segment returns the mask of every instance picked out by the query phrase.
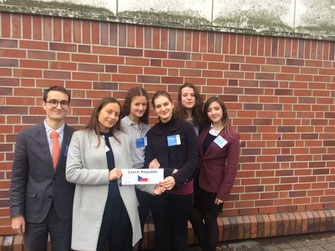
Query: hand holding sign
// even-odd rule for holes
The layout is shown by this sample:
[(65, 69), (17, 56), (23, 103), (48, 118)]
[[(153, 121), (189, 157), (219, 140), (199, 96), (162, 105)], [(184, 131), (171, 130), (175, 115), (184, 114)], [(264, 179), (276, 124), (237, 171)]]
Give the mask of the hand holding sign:
[(171, 190), (174, 187), (175, 183), (175, 179), (171, 176), (166, 177), (163, 181), (162, 181), (158, 184), (163, 187), (167, 190)]
[(161, 185), (160, 187), (157, 183), (154, 189), (154, 194), (156, 195), (160, 195), (166, 191), (167, 190), (163, 187)]
[(122, 173), (120, 169), (116, 168), (112, 169), (109, 173), (109, 179), (110, 181), (115, 179), (119, 179), (122, 175)]
[(150, 163), (148, 167), (150, 169), (156, 169), (160, 167), (160, 164), (156, 158), (154, 159), (150, 162)]

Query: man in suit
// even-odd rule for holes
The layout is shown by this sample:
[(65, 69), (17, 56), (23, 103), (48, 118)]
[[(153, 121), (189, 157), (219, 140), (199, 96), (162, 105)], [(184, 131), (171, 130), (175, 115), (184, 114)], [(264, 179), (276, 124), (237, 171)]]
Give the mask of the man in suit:
[(69, 251), (71, 246), (72, 206), (73, 206), (74, 184), (68, 183), (65, 178), (65, 171), (67, 152), (68, 148), (74, 129), (65, 124), (65, 119), (66, 115), (69, 110), (70, 94), (64, 87), (54, 86), (44, 91), (42, 106), (46, 113), (46, 117), (43, 122), (32, 127), (22, 130), (19, 134), (16, 143), (15, 155), (12, 170), (12, 178), (10, 188), (10, 212), (12, 220), (12, 228), (18, 233), (23, 235), (26, 248), (30, 251), (47, 251), (48, 236), (50, 234), (52, 249), (56, 251)]

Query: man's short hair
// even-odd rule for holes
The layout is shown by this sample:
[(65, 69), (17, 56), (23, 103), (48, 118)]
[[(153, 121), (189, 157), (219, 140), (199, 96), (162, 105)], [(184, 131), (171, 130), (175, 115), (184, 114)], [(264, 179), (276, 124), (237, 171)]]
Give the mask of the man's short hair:
[(71, 96), (70, 92), (67, 91), (64, 87), (58, 86), (54, 86), (50, 87), (51, 88), (45, 90), (43, 94), (43, 101), (46, 102), (47, 100), (48, 93), (51, 91), (58, 91), (63, 93), (67, 95), (68, 97), (68, 103), (70, 103)]

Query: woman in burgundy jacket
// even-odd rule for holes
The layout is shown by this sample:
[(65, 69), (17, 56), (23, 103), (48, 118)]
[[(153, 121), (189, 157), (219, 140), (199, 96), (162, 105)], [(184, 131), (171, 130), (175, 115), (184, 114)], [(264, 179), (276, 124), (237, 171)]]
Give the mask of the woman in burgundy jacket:
[(192, 212), (191, 221), (194, 231), (204, 251), (215, 251), (218, 243), (218, 230), (217, 217), (221, 211), (225, 200), (227, 199), (231, 190), (237, 173), (240, 148), (239, 140), (240, 138), (238, 133), (232, 129), (229, 120), (227, 110), (223, 102), (218, 97), (212, 97), (207, 100), (204, 106), (203, 116), (204, 115), (205, 128), (200, 135), (198, 148), (199, 152), (199, 163), (195, 180), (194, 193), (194, 207)]

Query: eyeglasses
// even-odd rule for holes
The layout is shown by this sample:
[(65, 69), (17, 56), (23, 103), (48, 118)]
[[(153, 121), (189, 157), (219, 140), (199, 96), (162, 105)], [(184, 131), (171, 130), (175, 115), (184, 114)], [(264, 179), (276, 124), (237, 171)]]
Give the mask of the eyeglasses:
[(49, 105), (53, 108), (57, 107), (58, 105), (59, 103), (61, 107), (64, 108), (68, 107), (69, 106), (69, 102), (65, 100), (59, 101), (58, 101), (54, 99), (50, 100), (45, 102), (50, 104)]

